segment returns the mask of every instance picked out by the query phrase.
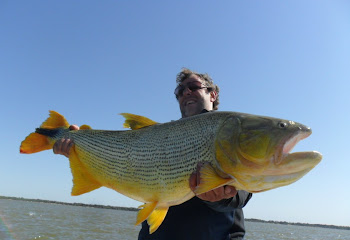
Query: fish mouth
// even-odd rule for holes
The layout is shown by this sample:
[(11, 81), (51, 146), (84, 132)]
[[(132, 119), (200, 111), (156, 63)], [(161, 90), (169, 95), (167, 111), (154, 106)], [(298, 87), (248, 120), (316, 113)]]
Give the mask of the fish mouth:
[(298, 142), (310, 136), (312, 132), (310, 128), (306, 128), (303, 132), (301, 128), (299, 132), (298, 132), (292, 136), (284, 139), (278, 148), (279, 149), (274, 156), (274, 157), (273, 161), (275, 165), (278, 165), (282, 163), (283, 161), (288, 155), (294, 154), (296, 153), (290, 153), (294, 147), (295, 147)]
[(266, 169), (262, 175), (274, 177), (279, 176), (285, 176), (285, 178), (298, 179), (304, 175), (317, 165), (321, 161), (322, 157), (320, 153), (316, 151), (294, 152), (291, 153), (291, 151), (298, 142), (306, 138), (311, 135), (311, 128), (306, 131), (301, 131), (291, 137), (287, 138), (280, 144), (279, 151), (272, 157), (272, 161), (273, 167)]

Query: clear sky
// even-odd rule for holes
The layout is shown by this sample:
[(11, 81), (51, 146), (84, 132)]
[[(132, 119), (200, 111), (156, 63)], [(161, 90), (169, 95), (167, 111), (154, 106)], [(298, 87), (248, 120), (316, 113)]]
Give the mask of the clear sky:
[(47, 118), (49, 109), (62, 113), (71, 124), (88, 124), (97, 129), (122, 130), (123, 118), (117, 113), (128, 112), (146, 116), (158, 122), (166, 122), (180, 118), (180, 113), (173, 93), (176, 75), (184, 66), (199, 72), (208, 72), (220, 87), (220, 110), (242, 112), (283, 118), (303, 123), (313, 128), (313, 134), (298, 144), (294, 151), (318, 150), (325, 156), (321, 163), (306, 176), (292, 185), (255, 195), (245, 209), (245, 217), (273, 220), (350, 226), (350, 169), (349, 148), (350, 96), (350, 2), (343, 0), (227, 1), (18, 1), (0, 1), (0, 81), (1, 139), (0, 195), (51, 200), (120, 206), (137, 206), (141, 204), (104, 187), (76, 198), (70, 196), (72, 179), (67, 158), (47, 151), (31, 155), (19, 155), (19, 146), (22, 140)]

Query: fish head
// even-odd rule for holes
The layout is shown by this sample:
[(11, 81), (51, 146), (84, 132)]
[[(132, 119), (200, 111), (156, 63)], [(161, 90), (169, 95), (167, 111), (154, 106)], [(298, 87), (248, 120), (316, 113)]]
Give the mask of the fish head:
[(229, 116), (224, 122), (218, 133), (216, 140), (216, 156), (222, 171), (235, 179), (235, 186), (239, 189), (245, 190), (251, 192), (259, 192), (290, 184), (298, 180), (319, 163), (322, 157), (320, 153), (314, 151), (306, 152), (299, 152), (291, 153), (291, 151), (298, 142), (310, 136), (312, 132), (310, 128), (302, 124), (292, 121), (274, 118), (259, 116), (241, 114)]

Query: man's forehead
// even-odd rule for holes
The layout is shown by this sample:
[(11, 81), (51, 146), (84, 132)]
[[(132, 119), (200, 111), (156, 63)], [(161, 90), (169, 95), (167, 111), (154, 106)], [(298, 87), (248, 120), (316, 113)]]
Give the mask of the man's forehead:
[(198, 82), (203, 83), (203, 81), (198, 75), (192, 74), (190, 76), (182, 81), (182, 84), (192, 82)]

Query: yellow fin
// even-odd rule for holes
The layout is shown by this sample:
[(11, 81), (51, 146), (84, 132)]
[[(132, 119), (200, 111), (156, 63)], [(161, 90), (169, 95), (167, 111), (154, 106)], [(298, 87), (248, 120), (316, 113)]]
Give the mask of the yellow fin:
[(61, 127), (65, 127), (68, 128), (69, 126), (69, 124), (64, 117), (60, 114), (54, 111), (50, 111), (50, 113), (49, 118), (39, 127), (42, 128), (49, 129), (53, 129)]
[(169, 208), (167, 207), (161, 207), (163, 208), (158, 208), (153, 211), (149, 217), (148, 216), (147, 222), (149, 226), (149, 233), (151, 234), (156, 231), (163, 221), (167, 213)]
[(141, 223), (147, 219), (155, 208), (158, 203), (159, 202), (154, 202), (150, 203), (147, 203), (138, 207), (139, 208), (141, 208), (138, 213), (137, 218), (135, 225), (137, 225)]
[(39, 152), (45, 150), (51, 149), (53, 146), (54, 142), (51, 142), (47, 136), (42, 135), (38, 133), (31, 133), (26, 137), (24, 141), (22, 141), (20, 148), (20, 153), (25, 153), (27, 154)]
[(205, 163), (203, 167), (200, 168), (200, 183), (193, 192), (197, 195), (198, 195), (209, 191), (219, 187), (225, 185), (232, 183), (234, 180), (231, 178), (224, 178), (219, 175), (218, 174), (212, 166), (211, 164), (207, 163)]
[(148, 118), (141, 116), (128, 113), (122, 113), (119, 115), (122, 115), (125, 119), (125, 121), (123, 125), (124, 128), (131, 128), (132, 130), (136, 130), (141, 128), (151, 126), (156, 124), (158, 123)]
[(92, 129), (89, 125), (83, 124), (85, 125), (82, 125), (78, 128), (81, 130), (88, 130)]
[(70, 165), (73, 177), (73, 186), (72, 190), (71, 195), (74, 196), (80, 195), (94, 190), (100, 188), (102, 185), (96, 180), (93, 177), (87, 170), (86, 168), (81, 162), (77, 155), (75, 150), (75, 146), (73, 146), (70, 151), (69, 157)]

